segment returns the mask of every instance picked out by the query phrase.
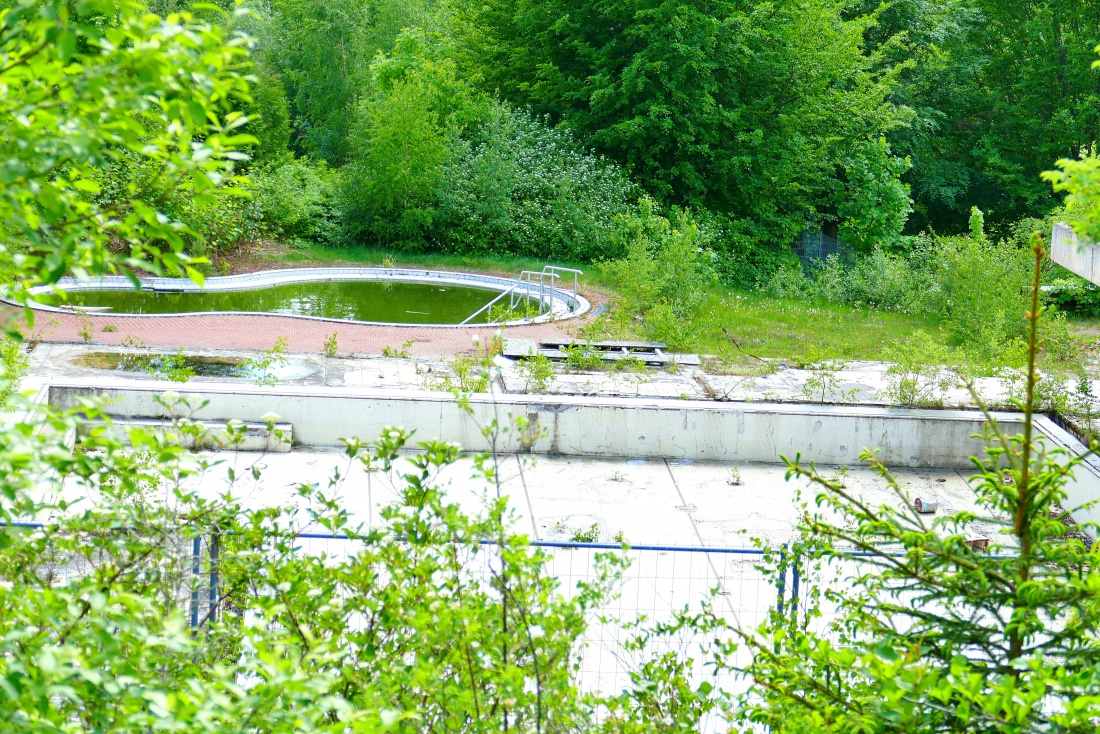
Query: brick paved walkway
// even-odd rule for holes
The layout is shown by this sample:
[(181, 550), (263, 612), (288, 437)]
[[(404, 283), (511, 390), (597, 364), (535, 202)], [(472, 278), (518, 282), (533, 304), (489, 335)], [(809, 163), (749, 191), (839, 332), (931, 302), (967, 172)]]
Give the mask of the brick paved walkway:
[[(321, 321), (276, 315), (221, 315), (149, 316), (137, 318), (120, 318), (107, 315), (88, 315), (86, 319), (74, 314), (36, 312), (34, 328), (22, 332), (46, 342), (84, 342), (80, 332), (90, 323), (91, 341), (107, 345), (120, 345), (125, 338), (133, 336), (149, 347), (185, 348), (232, 348), (258, 350), (271, 348), (279, 336), (288, 337), (290, 353), (321, 353), (327, 338), (336, 331), (340, 354), (358, 353), (379, 355), (385, 347), (400, 348), (405, 341), (416, 340), (409, 350), (410, 356), (449, 356), (473, 351), (472, 335), (479, 334), (486, 339), (496, 331), (492, 328), (438, 328), (411, 326), (376, 326), (343, 322)], [(590, 316), (553, 323), (504, 327), (505, 337), (536, 338), (560, 337), (591, 321)], [(118, 331), (104, 333), (103, 326), (113, 324)], [(605, 299), (588, 295), (594, 304)]]

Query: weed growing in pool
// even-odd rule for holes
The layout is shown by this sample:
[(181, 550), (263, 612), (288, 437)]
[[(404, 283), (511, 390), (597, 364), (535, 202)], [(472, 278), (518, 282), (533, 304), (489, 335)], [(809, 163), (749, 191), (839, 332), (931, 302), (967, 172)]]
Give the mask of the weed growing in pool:
[(448, 364), (451, 374), (443, 376), (437, 389), (448, 392), (463, 393), (487, 393), (490, 382), (489, 372), (475, 356), (467, 355), (456, 355)]
[(416, 342), (416, 339), (411, 339), (404, 342), (400, 348), (396, 348), (388, 346), (383, 347), (382, 356), (388, 358), (395, 358), (408, 359), (410, 356), (409, 348)]
[(802, 393), (808, 399), (815, 400), (822, 403), (831, 398), (840, 402), (851, 402), (855, 400), (858, 389), (842, 390), (838, 374), (844, 366), (843, 362), (830, 359), (821, 359), (815, 348), (811, 348), (804, 357), (799, 360), (799, 367), (809, 372), (809, 376), (802, 387)]
[(575, 372), (599, 370), (602, 366), (602, 358), (598, 351), (588, 344), (573, 344), (561, 347), (561, 351), (566, 355), (565, 363), (571, 371)]
[(467, 393), (488, 393), (491, 382), (494, 358), (501, 354), (503, 347), (503, 339), (499, 332), (483, 343), (479, 335), (473, 335), (472, 339), (476, 352), (472, 355), (457, 355), (446, 364), (448, 368), (448, 374), (443, 374), (440, 378), (426, 383), (429, 389), (437, 391), (451, 392), (459, 397)]
[(338, 332), (333, 332), (330, 336), (325, 339), (323, 347), (324, 354), (328, 357), (335, 357), (338, 351)]
[(924, 330), (918, 330), (905, 340), (894, 343), (885, 350), (885, 357), (894, 363), (886, 371), (887, 386), (881, 393), (891, 404), (907, 407), (941, 407), (947, 391), (956, 382), (957, 376), (953, 371), (943, 366), (948, 363), (950, 356), (947, 347), (935, 341)]
[(645, 361), (631, 352), (629, 355), (622, 358), (613, 363), (612, 371), (621, 373), (642, 374), (648, 374), (650, 371)]
[(597, 523), (594, 523), (587, 528), (575, 530), (570, 538), (571, 542), (584, 543), (594, 543), (599, 541), (599, 527)]
[(555, 374), (551, 360), (543, 355), (536, 355), (519, 362), (518, 368), (526, 377), (524, 392), (531, 393), (544, 393), (549, 389), (554, 380)]
[(727, 484), (734, 486), (743, 486), (743, 481), (741, 471), (739, 467), (730, 467), (728, 471)]
[(284, 366), (287, 362), (286, 354), (289, 341), (287, 336), (279, 336), (273, 347), (265, 351), (262, 357), (247, 359), (243, 365), (246, 369), (254, 374), (254, 383), (261, 386), (272, 386), (278, 383), (280, 379), (271, 373), (271, 368)]
[(94, 335), (94, 326), (87, 314), (81, 311), (77, 313), (80, 324), (80, 328), (77, 333), (84, 342), (90, 342)]
[(113, 324), (105, 324), (102, 329), (103, 332), (108, 333), (112, 333), (117, 331), (117, 327)]
[(145, 366), (146, 371), (155, 377), (171, 381), (185, 383), (195, 376), (194, 368), (188, 364), (186, 356), (181, 348), (175, 355), (165, 355), (148, 359)]
[[(1062, 415), (1072, 414), (1070, 387), (1067, 380), (1051, 375), (1046, 375), (1034, 385), (1033, 394), (1037, 409), (1046, 412), (1055, 412)], [(1025, 370), (1008, 367), (1003, 367), (997, 373), (1001, 387), (1004, 392), (1005, 407), (1011, 409), (1026, 396), (1028, 387), (1028, 378)]]
[(133, 348), (144, 348), (147, 346), (144, 340), (134, 335), (130, 334), (123, 337), (121, 341), (122, 346)]

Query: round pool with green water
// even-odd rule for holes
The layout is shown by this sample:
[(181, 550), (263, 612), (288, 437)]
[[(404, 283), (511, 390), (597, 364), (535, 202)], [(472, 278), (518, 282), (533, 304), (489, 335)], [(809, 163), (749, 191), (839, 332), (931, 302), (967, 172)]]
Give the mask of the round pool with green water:
[[(405, 324), (459, 324), (499, 295), (499, 291), (441, 284), (350, 280), (346, 281), (317, 281), (275, 285), (244, 290), (227, 290), (168, 293), (149, 290), (83, 289), (69, 291), (69, 304), (97, 308), (110, 307), (108, 313), (131, 314), (174, 314), (204, 312), (260, 312), (359, 321)], [(494, 321), (523, 317), (523, 305), (519, 305), (513, 315), (500, 313), (507, 308), (509, 299), (505, 298), (470, 323), (487, 323), (491, 316)]]

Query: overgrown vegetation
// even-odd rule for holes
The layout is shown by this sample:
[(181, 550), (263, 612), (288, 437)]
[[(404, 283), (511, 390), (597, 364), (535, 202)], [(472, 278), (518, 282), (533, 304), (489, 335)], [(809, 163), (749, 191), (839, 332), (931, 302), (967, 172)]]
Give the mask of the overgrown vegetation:
[[(1037, 241), (1028, 323), (1025, 386), (1018, 405), (1026, 418), (1022, 434), (1006, 434), (988, 414), (985, 455), (975, 459), (979, 511), (927, 517), (915, 512), (903, 483), (868, 450), (863, 457), (890, 485), (903, 509), (867, 504), (857, 491), (792, 457), (787, 475), (808, 479), (818, 492), (816, 503), (824, 512), (805, 515), (797, 562), (817, 579), (806, 608), (775, 615), (757, 632), (736, 632), (755, 654), (747, 670), (759, 694), (743, 699), (743, 712), (749, 719), (776, 732), (923, 731), (1092, 731), (1095, 708), (1085, 702), (1095, 689), (1096, 652), (1082, 640), (1094, 638), (1100, 625), (1091, 583), (1098, 573), (1088, 544), (1065, 531), (1066, 475), (1087, 458), (1067, 455), (1040, 439), (1032, 425), (1038, 382), (1039, 265), (1044, 253)], [(969, 539), (975, 521), (984, 520), (1004, 530), (979, 544)], [(826, 604), (838, 612), (820, 633), (810, 626)], [(824, 579), (837, 572), (852, 577), (839, 594)], [(853, 566), (852, 551), (862, 555)]]
[[(978, 509), (930, 518), (911, 512), (903, 484), (869, 452), (864, 457), (898, 495), (900, 509), (867, 502), (843, 467), (829, 477), (793, 458), (788, 473), (819, 488), (820, 512), (800, 512), (799, 539), (761, 564), (778, 575), (801, 568), (804, 603), (771, 610), (760, 629), (735, 626), (713, 606), (680, 612), (667, 625), (627, 624), (621, 649), (641, 658), (628, 689), (581, 695), (575, 654), (592, 610), (607, 599), (623, 560), (609, 553), (571, 597), (560, 594), (543, 554), (512, 529), (495, 450), (474, 460), (486, 497), (472, 513), (446, 501), (437, 482), (460, 448), (426, 441), (410, 454), (410, 434), (393, 428), (371, 443), (347, 439), (346, 461), (393, 485), (397, 499), (369, 529), (352, 524), (340, 498), (350, 471), (300, 486), (286, 507), (244, 508), (234, 497), (241, 475), (182, 449), (173, 438), (203, 432), (184, 397), (160, 398), (177, 423), (160, 436), (128, 428), (128, 449), (93, 402), (66, 413), (46, 406), (0, 433), (0, 718), (7, 731), (381, 732), (386, 731), (698, 731), (705, 717), (723, 716), (735, 728), (792, 732), (1095, 731), (1099, 577), (1091, 548), (1063, 525), (1067, 477), (1084, 462), (1040, 441), (1032, 419), (1049, 398), (1036, 369), (1069, 350), (1058, 318), (1041, 317), (1041, 246), (1030, 283), (1017, 284), (1020, 247), (1003, 226), (993, 237), (969, 205), (1003, 202), (1002, 224), (1057, 203), (1033, 175), (1078, 140), (1094, 140), (1093, 80), (1081, 62), (1097, 33), (1091, 3), (901, 2), (889, 7), (812, 3), (569, 6), (514, 0), (446, 4), (360, 0), (274, 0), (253, 16), (207, 6), (179, 15), (176, 1), (33, 0), (0, 10), (0, 84), (11, 103), (0, 112), (6, 179), (0, 203), (0, 281), (16, 303), (69, 273), (182, 272), (200, 280), (195, 254), (238, 247), (265, 230), (309, 242), (358, 237), (420, 249), (443, 248), (440, 194), (449, 165), (482, 153), (533, 161), (503, 191), (515, 212), (491, 234), (528, 225), (566, 253), (592, 235), (592, 251), (620, 275), (627, 322), (658, 335), (662, 311), (708, 330), (682, 340), (723, 339), (740, 353), (783, 347), (817, 372), (824, 400), (836, 365), (811, 353), (809, 332), (748, 344), (730, 313), (834, 327), (848, 317), (879, 320), (854, 338), (883, 345), (920, 315), (916, 286), (841, 288), (840, 293), (898, 293), (901, 315), (852, 309), (869, 302), (841, 294), (835, 306), (705, 290), (711, 267), (727, 280), (769, 279), (788, 236), (806, 223), (836, 223), (863, 251), (869, 273), (924, 272), (900, 233), (906, 208), (902, 153), (910, 154), (918, 215), (958, 226), (945, 237), (924, 237), (944, 328), (961, 349), (1017, 354), (1022, 434), (1006, 435), (988, 414), (987, 451), (975, 460)], [(1055, 181), (1071, 196), (1067, 215), (1086, 233), (1099, 231), (1094, 159), (1063, 162)], [(940, 345), (930, 332), (907, 353), (896, 343), (898, 395), (917, 404), (940, 389), (920, 363)], [(700, 659), (714, 672), (741, 673), (754, 683), (742, 698), (692, 679)], [(462, 393), (488, 380), (497, 346), (485, 345), (449, 387)], [(261, 197), (247, 198), (244, 149), (272, 171), (266, 219)], [(345, 536), (351, 550), (322, 558), (301, 548), (305, 530)], [(0, 352), (8, 407), (24, 355), (12, 340)], [(226, 495), (211, 499), (188, 490), (200, 475), (225, 471)], [(684, 634), (707, 640), (697, 661), (680, 645), (646, 656), (655, 638), (681, 642)], [(498, 447), (510, 429), (533, 442), (536, 426), (481, 425), (488, 446)], [(837, 586), (824, 563), (849, 564), (861, 553), (847, 585)], [(508, 118), (521, 130), (492, 149), (491, 127)], [(194, 573), (194, 539), (219, 549), (216, 568), (207, 553)], [(976, 520), (1004, 530), (993, 539), (968, 537)], [(523, 188), (544, 172), (559, 176), (528, 197)], [(283, 338), (262, 359), (264, 372), (287, 351)], [(200, 608), (204, 583), (216, 571), (220, 581)], [(632, 175), (650, 195), (636, 210)], [(573, 529), (584, 541), (600, 536), (599, 526)], [(804, 284), (847, 282), (842, 271)], [(244, 29), (260, 39), (250, 61)], [(550, 121), (505, 105), (528, 104)], [(549, 227), (562, 210), (576, 221)], [(1074, 393), (1091, 402), (1087, 380)], [(617, 159), (602, 163), (587, 146)]]

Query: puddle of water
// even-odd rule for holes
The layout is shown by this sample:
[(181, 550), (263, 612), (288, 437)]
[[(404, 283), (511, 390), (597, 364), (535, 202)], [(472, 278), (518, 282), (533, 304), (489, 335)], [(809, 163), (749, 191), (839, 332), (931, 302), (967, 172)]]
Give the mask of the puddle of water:
[(252, 364), (246, 358), (215, 356), (200, 356), (180, 354), (92, 352), (73, 358), (72, 363), (76, 366), (129, 373), (147, 374), (162, 379), (170, 379), (174, 376), (212, 377), (234, 379), (256, 379), (266, 375), (279, 381), (301, 379), (308, 376), (312, 371), (308, 365), (298, 362), (289, 361), (283, 364), (272, 364), (265, 371)]

